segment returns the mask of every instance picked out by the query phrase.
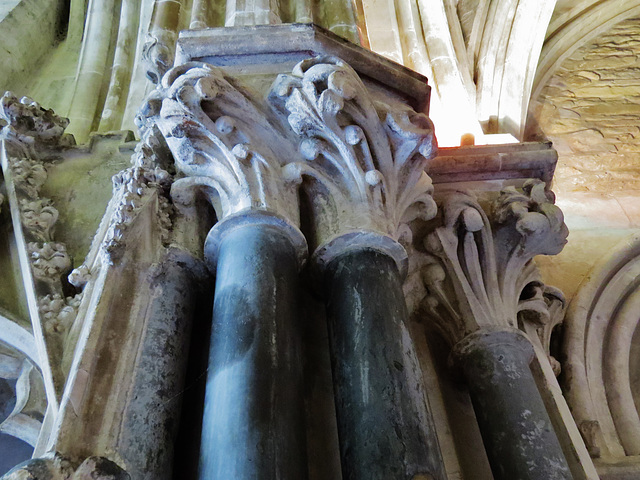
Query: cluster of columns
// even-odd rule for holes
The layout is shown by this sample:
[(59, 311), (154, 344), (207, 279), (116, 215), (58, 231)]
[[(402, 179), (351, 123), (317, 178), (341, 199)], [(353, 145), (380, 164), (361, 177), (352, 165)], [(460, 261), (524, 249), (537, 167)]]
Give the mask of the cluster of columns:
[[(274, 126), (255, 100), (236, 90), (214, 66), (200, 64), (184, 65), (170, 71), (162, 82), (166, 92), (158, 124), (183, 174), (182, 185), (200, 188), (208, 195), (220, 219), (207, 236), (204, 255), (216, 277), (212, 331), (202, 435), (199, 479), (307, 479), (302, 374), (301, 316), (297, 303), (300, 270), (306, 265), (318, 271), (327, 313), (343, 480), (443, 480), (447, 477), (425, 398), (415, 348), (407, 329), (408, 313), (402, 288), (407, 253), (394, 236), (407, 207), (420, 204), (424, 215), (433, 217), (430, 182), (423, 169), (434, 150), (430, 121), (414, 112), (380, 112), (354, 71), (339, 59), (312, 59), (299, 64), (292, 75), (273, 87), (280, 112), (288, 110), (290, 127)], [(572, 478), (529, 368), (532, 348), (523, 335), (506, 328), (488, 339), (481, 328), (453, 349), (465, 375), (496, 480)], [(309, 191), (315, 233), (304, 235), (298, 227), (297, 195), (290, 196), (294, 175), (303, 172), (328, 187)], [(291, 134), (282, 134), (280, 128), (289, 128), (301, 137), (301, 161), (285, 147)], [(416, 195), (408, 202), (403, 189)], [(320, 160), (332, 159), (329, 169)], [(345, 117), (355, 123), (344, 127)], [(309, 257), (307, 245), (315, 246)]]
[[(215, 259), (216, 284), (211, 344), (202, 438), (200, 479), (247, 478), (274, 479), (307, 479), (300, 328), (303, 321), (298, 308), (299, 250), (305, 248), (304, 237), (290, 227), (282, 228), (259, 212), (250, 212), (240, 228), (213, 228), (210, 237), (222, 232), (221, 238), (208, 242), (219, 250), (206, 252)], [(402, 280), (394, 260), (386, 254), (364, 247), (339, 254), (324, 270), (324, 287), (329, 323), (343, 479), (445, 478), (435, 468), (442, 464), (434, 434), (427, 430), (430, 424), (418, 373), (417, 359), (406, 329), (408, 315), (402, 291)]]

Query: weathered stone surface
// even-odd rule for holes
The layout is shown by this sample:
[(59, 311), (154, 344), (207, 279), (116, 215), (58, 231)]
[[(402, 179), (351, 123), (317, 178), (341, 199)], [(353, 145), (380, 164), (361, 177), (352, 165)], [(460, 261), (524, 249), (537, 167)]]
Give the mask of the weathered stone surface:
[(595, 39), (592, 43), (581, 48), (562, 64), (562, 68), (550, 80), (540, 96), (532, 105), (536, 125), (554, 144), (559, 153), (559, 160), (553, 187), (559, 195), (570, 192), (596, 192), (607, 196), (621, 192), (632, 193), (640, 188), (640, 166), (636, 156), (640, 148), (640, 50), (640, 22), (638, 17), (624, 21)]

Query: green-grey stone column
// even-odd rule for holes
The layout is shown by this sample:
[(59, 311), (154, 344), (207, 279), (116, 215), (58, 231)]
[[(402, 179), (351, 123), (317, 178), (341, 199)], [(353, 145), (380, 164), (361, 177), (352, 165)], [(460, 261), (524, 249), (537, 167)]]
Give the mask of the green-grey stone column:
[(299, 256), (289, 231), (275, 224), (269, 224), (269, 215), (251, 216), (226, 219), (210, 233), (206, 250), (209, 257), (214, 256), (216, 280), (210, 352), (205, 401), (199, 475), (200, 480), (304, 480), (307, 476), (303, 406), (299, 325), (301, 320), (296, 309)]
[(325, 274), (331, 352), (343, 480), (380, 480), (443, 479), (441, 457), (431, 418), (427, 409), (417, 357), (407, 328), (408, 314), (402, 288), (402, 281), (395, 261), (386, 254), (363, 248), (345, 253), (331, 261)]
[(519, 330), (501, 330), (481, 330), (466, 337), (454, 347), (454, 357), (464, 374), (495, 480), (564, 480), (573, 478), (529, 366), (534, 354), (533, 346)]

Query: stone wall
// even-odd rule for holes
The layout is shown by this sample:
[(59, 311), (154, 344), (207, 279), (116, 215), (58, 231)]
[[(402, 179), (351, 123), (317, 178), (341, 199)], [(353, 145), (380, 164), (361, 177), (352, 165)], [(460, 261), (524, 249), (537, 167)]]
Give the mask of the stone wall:
[(555, 179), (555, 191), (560, 194), (567, 192), (588, 192), (620, 196), (634, 194), (640, 186), (640, 163), (637, 158), (640, 151), (640, 18), (633, 18), (623, 22), (599, 37), (592, 43), (583, 47), (563, 63), (562, 67), (545, 88), (533, 107), (535, 119), (532, 123), (550, 139), (559, 153), (560, 158)]

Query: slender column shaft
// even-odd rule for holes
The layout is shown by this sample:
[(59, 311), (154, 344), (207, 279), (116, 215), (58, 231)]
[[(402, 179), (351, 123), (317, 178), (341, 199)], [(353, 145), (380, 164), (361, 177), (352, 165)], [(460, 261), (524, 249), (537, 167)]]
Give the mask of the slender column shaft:
[(572, 476), (529, 366), (533, 356), (533, 348), (526, 337), (517, 331), (479, 331), (463, 339), (453, 350), (464, 373), (491, 467), (496, 480), (550, 480), (571, 479)]
[(303, 399), (301, 389), (301, 361), (296, 309), (297, 259), (291, 241), (276, 227), (252, 224), (224, 232), (218, 252), (212, 333), (204, 413), (199, 476), (201, 480), (253, 479), (270, 480), (297, 480), (306, 478), (305, 435), (303, 424)]
[(341, 255), (329, 265), (327, 283), (329, 324), (343, 480), (401, 480), (417, 478), (442, 478), (439, 449), (425, 401), (416, 354), (406, 326), (408, 316), (399, 273), (395, 263), (389, 256), (370, 250), (361, 250)]

